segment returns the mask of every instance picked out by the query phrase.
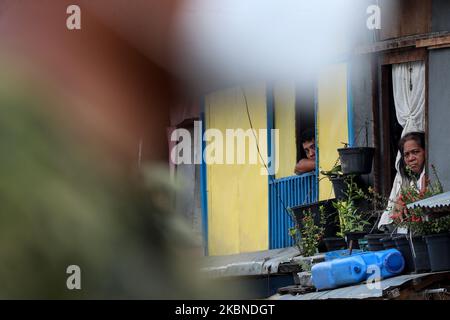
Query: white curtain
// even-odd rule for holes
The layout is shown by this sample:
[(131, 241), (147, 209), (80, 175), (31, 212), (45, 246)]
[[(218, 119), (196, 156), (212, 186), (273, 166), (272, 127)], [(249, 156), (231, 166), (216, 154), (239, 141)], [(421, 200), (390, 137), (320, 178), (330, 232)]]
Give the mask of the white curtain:
[(407, 133), (415, 131), (424, 131), (425, 127), (425, 63), (420, 61), (419, 62), (415, 62), (393, 65), (392, 78), (393, 76), (393, 87), (394, 97), (397, 119), (399, 123), (403, 128), (402, 137)]
[[(423, 61), (398, 64), (393, 65), (392, 72), (393, 88), (394, 98), (397, 120), (403, 128), (402, 137), (409, 132), (420, 131), (425, 131), (425, 65)], [(401, 187), (402, 181), (401, 177), (398, 171), (399, 167), (400, 154), (398, 151), (395, 165), (397, 172), (389, 199), (388, 207), (381, 217), (378, 227), (392, 223), (392, 219), (390, 217), (394, 202), (398, 196)]]

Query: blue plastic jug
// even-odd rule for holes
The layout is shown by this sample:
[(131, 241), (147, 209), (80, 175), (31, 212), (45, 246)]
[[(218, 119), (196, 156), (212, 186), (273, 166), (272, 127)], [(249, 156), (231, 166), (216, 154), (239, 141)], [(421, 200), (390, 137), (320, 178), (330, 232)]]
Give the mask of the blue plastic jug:
[[(365, 262), (367, 266), (376, 265), (380, 270), (380, 276), (382, 279), (394, 276), (399, 274), (403, 271), (405, 266), (405, 262), (404, 258), (399, 250), (395, 249), (388, 249), (385, 250), (367, 253), (361, 255)], [(368, 274), (369, 277), (372, 272)]]
[(405, 263), (403, 257), (399, 251), (395, 249), (390, 249), (376, 252), (366, 252), (343, 258), (340, 258), (316, 264), (312, 268), (312, 281), (317, 290), (332, 289), (339, 287), (358, 283), (365, 280), (372, 275), (375, 270), (379, 270), (379, 274), (382, 279), (394, 276), (399, 274), (403, 271)]

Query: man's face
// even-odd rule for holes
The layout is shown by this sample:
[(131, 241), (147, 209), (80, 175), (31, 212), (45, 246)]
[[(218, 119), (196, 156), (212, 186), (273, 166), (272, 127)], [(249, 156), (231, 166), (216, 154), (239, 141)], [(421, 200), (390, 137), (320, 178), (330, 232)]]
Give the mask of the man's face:
[(314, 138), (313, 140), (304, 142), (302, 145), (308, 159), (315, 160), (315, 143)]

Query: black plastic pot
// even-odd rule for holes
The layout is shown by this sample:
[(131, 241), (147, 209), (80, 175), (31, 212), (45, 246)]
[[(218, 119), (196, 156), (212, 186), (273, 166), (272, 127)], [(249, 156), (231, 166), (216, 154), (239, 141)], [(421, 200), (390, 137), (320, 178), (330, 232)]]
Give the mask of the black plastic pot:
[(352, 232), (346, 234), (346, 238), (347, 246), (350, 247), (350, 243), (352, 242), (352, 249), (360, 249), (359, 245), (358, 240), (364, 238), (364, 236), (368, 233), (364, 232)]
[(384, 248), (382, 244), (377, 244), (379, 245), (368, 245), (367, 248), (368, 251), (380, 251), (384, 250)]
[(369, 251), (380, 251), (384, 249), (384, 247), (382, 243), (381, 244), (380, 239), (386, 236), (385, 234), (369, 234), (364, 237), (368, 242), (368, 246), (367, 247)]
[(380, 243), (382, 244), (384, 249), (387, 249), (396, 248), (396, 246), (394, 240), (393, 241), (392, 237), (385, 237), (381, 239), (380, 238)]
[(372, 164), (374, 152), (375, 148), (365, 147), (351, 147), (349, 148), (342, 148), (338, 149), (341, 165), (342, 172), (345, 174), (353, 174), (357, 175), (362, 174), (369, 174), (372, 170)]
[(324, 238), (325, 245), (327, 249), (327, 251), (331, 251), (345, 249), (347, 248), (347, 244), (343, 238), (333, 237), (329, 237), (331, 238)]
[(408, 273), (413, 272), (414, 272), (415, 268), (413, 257), (411, 251), (410, 245), (406, 235), (400, 235), (402, 236), (397, 236), (393, 238), (394, 241), (396, 245), (397, 250), (399, 250), (402, 254), (402, 255), (405, 260), (405, 267), (404, 272)]
[(376, 246), (372, 246), (368, 245), (367, 248), (368, 251), (373, 252), (380, 251), (384, 250), (384, 247), (381, 245)]
[(412, 244), (410, 241), (410, 245), (416, 273), (421, 273), (430, 271), (430, 263), (428, 250), (425, 239), (421, 236), (417, 236), (412, 238)]
[[(333, 186), (334, 193), (337, 200), (339, 200), (347, 198), (346, 191), (347, 193), (348, 187), (348, 186), (345, 180), (350, 181), (351, 177), (352, 177), (354, 183), (360, 188), (364, 190), (366, 189), (366, 185), (362, 178), (358, 174), (358, 176), (353, 175), (349, 176), (344, 176), (340, 175), (342, 176), (337, 176), (331, 177), (329, 178)], [(358, 205), (359, 205), (364, 201), (359, 201)]]
[(335, 198), (339, 200), (342, 199), (346, 198), (346, 192), (348, 188), (347, 184), (345, 182), (345, 177), (340, 176), (338, 177), (331, 177), (330, 180), (332, 183), (335, 196)]
[(429, 256), (431, 271), (435, 272), (440, 271), (450, 270), (450, 234), (443, 234), (431, 235), (425, 236)]
[(376, 246), (376, 245), (380, 245), (380, 239), (381, 239), (387, 236), (385, 235), (387, 234), (381, 233), (377, 234), (366, 234), (364, 238), (368, 240), (368, 244)]

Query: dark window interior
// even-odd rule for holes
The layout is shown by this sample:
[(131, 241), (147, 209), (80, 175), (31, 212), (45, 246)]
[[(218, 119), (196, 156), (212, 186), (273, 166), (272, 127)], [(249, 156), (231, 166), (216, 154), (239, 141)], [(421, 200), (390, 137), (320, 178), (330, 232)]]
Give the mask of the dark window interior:
[(403, 129), (397, 120), (395, 108), (395, 103), (393, 94), (392, 71), (392, 65), (382, 66), (382, 101), (381, 124), (382, 122), (381, 131), (382, 150), (381, 159), (382, 164), (381, 168), (385, 172), (381, 172), (382, 180), (382, 193), (385, 195), (389, 195), (396, 175), (395, 162), (398, 151), (398, 143), (401, 137), (401, 134)]
[(315, 93), (314, 83), (302, 83), (297, 86), (296, 95), (296, 137), (297, 157), (297, 161), (307, 157), (303, 149), (301, 142), (301, 135), (303, 131), (309, 128), (315, 128), (315, 112), (314, 91)]
[[(389, 150), (391, 162), (390, 164), (391, 172), (391, 179), (390, 184), (391, 186), (396, 175), (395, 162), (398, 151), (398, 143), (401, 138), (401, 134), (403, 130), (402, 126), (401, 126), (397, 120), (394, 97), (393, 94), (393, 88), (392, 83), (389, 87), (389, 116), (390, 134), (388, 138), (389, 144)], [(390, 66), (391, 72), (392, 74), (392, 67)]]

